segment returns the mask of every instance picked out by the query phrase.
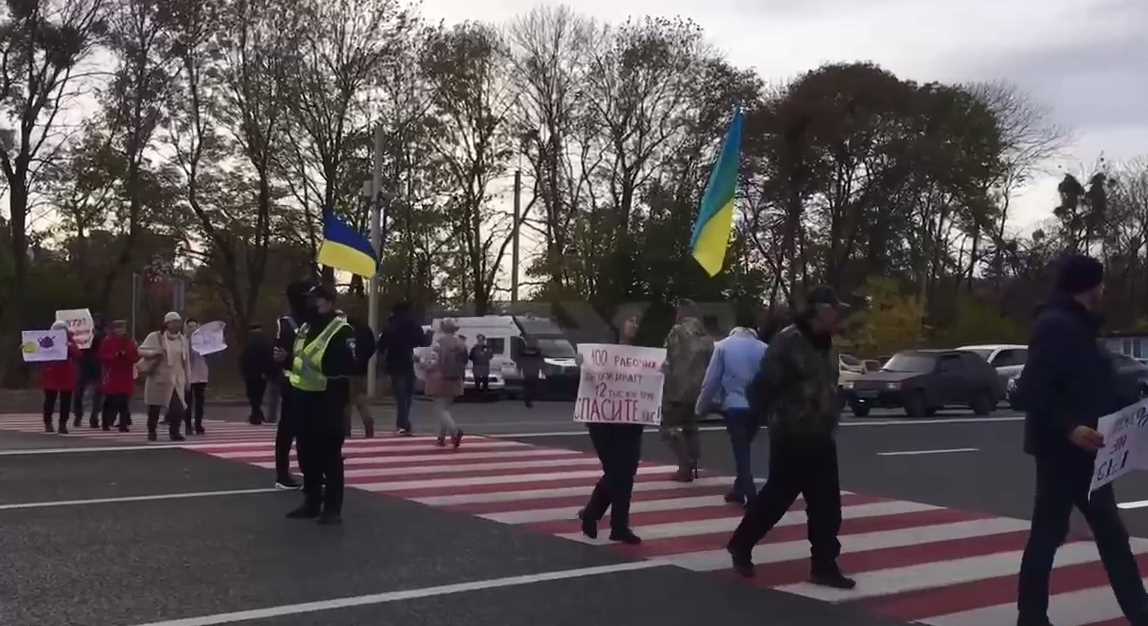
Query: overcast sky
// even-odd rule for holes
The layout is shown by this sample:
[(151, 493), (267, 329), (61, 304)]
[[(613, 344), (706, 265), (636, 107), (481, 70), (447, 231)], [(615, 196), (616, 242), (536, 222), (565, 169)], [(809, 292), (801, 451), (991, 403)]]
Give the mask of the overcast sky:
[[(1018, 229), (1047, 218), (1056, 200), (1057, 166), (1076, 170), (1081, 163), (1093, 163), (1101, 153), (1112, 162), (1148, 155), (1148, 0), (827, 0), (580, 0), (568, 4), (587, 15), (616, 23), (632, 15), (682, 15), (702, 24), (709, 38), (738, 66), (754, 67), (767, 82), (782, 81), (828, 61), (874, 61), (902, 77), (923, 81), (964, 82), (1003, 79), (1017, 84), (1051, 109), (1054, 120), (1070, 129), (1074, 135), (1063, 162), (1049, 164), (1049, 173), (1018, 199)], [(423, 0), (424, 16), (454, 22), (470, 19), (505, 22), (541, 3), (531, 0)]]

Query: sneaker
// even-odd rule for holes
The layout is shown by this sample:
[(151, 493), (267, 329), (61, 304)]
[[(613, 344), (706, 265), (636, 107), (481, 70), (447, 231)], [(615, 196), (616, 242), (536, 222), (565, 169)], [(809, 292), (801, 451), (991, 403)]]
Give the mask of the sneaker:
[(53, 433), (56, 431), (51, 423), (45, 423), (45, 432), (48, 433)]
[(453, 435), (451, 439), (452, 445), (455, 449), (459, 448), (464, 435), (463, 431), (460, 429)]
[(170, 438), (171, 441), (180, 442), (184, 441), (187, 439), (182, 435), (177, 433), (175, 434), (171, 434), (169, 438)]
[(128, 426), (124, 425), (118, 427), (118, 432), (125, 433), (130, 432), (130, 430)]
[(197, 425), (195, 428), (195, 434), (198, 435), (205, 435), (206, 433), (205, 428), (201, 425)]
[(90, 421), (88, 426), (92, 429), (96, 429), (100, 428), (100, 426), (99, 422), (95, 421)]
[(726, 550), (731, 556), (733, 568), (736, 573), (744, 578), (753, 578), (755, 575), (755, 568), (751, 557), (751, 553), (743, 553), (727, 545)]
[(111, 430), (111, 426), (109, 425), (107, 426), (102, 426), (102, 431), (106, 432), (110, 432)]
[(300, 490), (302, 485), (290, 478), (287, 479), (281, 479), (276, 481), (274, 485), (275, 488), (281, 490)]
[(809, 582), (816, 585), (845, 590), (849, 590), (855, 588), (856, 584), (855, 580), (847, 577), (838, 569), (822, 572), (813, 572), (810, 577)]
[(66, 423), (62, 423), (57, 430), (58, 434), (65, 435), (69, 434), (68, 428)]
[(319, 515), (316, 521), (319, 525), (340, 525), (342, 521), (340, 514), (325, 511)]
[(638, 545), (642, 543), (642, 540), (629, 529), (611, 531), (609, 538), (611, 541), (620, 542), (627, 545)]
[(395, 435), (399, 437), (409, 437), (414, 436), (410, 429), (400, 428), (395, 431)]
[(439, 447), (445, 447), (446, 443), (445, 436), (439, 436), (436, 440), (435, 446)]
[(746, 499), (739, 494), (735, 492), (730, 492), (724, 495), (724, 502), (731, 504), (736, 504), (740, 506), (745, 506), (747, 503)]
[(153, 431), (150, 431), (147, 436), (148, 441), (154, 442), (157, 441), (157, 433)]
[(285, 518), (292, 519), (314, 519), (320, 516), (320, 512), (317, 508), (311, 507), (306, 504), (304, 504), (287, 513)]

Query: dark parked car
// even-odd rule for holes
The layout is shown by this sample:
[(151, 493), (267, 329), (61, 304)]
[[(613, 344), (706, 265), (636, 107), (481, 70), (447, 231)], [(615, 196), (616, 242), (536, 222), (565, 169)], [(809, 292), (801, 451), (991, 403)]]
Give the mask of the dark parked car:
[(937, 409), (952, 405), (968, 406), (978, 415), (983, 416), (991, 413), (1003, 395), (995, 370), (974, 352), (957, 350), (912, 350), (898, 353), (886, 362), (880, 371), (863, 375), (846, 386), (847, 400), (854, 414), (860, 417), (866, 416), (873, 407), (901, 407), (912, 417), (933, 415)]
[[(1130, 405), (1148, 396), (1148, 366), (1134, 358), (1115, 353), (1109, 354), (1116, 372), (1119, 401), (1122, 406)], [(1018, 383), (1023, 372), (1009, 381), (1007, 388), (1007, 397), (1010, 408), (1017, 410), (1024, 410), (1016, 395)]]

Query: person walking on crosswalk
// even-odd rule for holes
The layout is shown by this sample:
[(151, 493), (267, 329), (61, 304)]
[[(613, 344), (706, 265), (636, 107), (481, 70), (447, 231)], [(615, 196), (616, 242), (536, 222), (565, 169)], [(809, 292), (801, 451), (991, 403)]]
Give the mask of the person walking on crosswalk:
[[(587, 503), (578, 513), (583, 534), (592, 539), (598, 536), (598, 524), (609, 508), (611, 511), (611, 540), (633, 545), (640, 544), (642, 540), (630, 529), (629, 516), (634, 479), (641, 457), (641, 446), (644, 426), (640, 424), (587, 423), (587, 427), (594, 449), (603, 467), (603, 475), (597, 483)], [(625, 321), (618, 342), (623, 345), (635, 345), (639, 323), (637, 316), (632, 316)], [(580, 353), (577, 361), (582, 364)]]
[(458, 326), (455, 320), (448, 318), (439, 322), (438, 335), (434, 341), (432, 363), (427, 374), (426, 391), (433, 399), (433, 412), (439, 417), (439, 434), (435, 444), (441, 447), (446, 446), (447, 436), (454, 448), (459, 448), (464, 434), (453, 419), (451, 408), (457, 398), (463, 395), (465, 372), (468, 356), (465, 341), (457, 337)]
[(137, 343), (127, 334), (128, 326), (126, 320), (115, 320), (112, 324), (112, 332), (102, 341), (99, 355), (102, 362), (102, 391), (104, 404), (102, 414), (102, 429), (109, 432), (113, 424), (117, 424), (119, 432), (128, 432), (131, 420), (130, 403), (134, 387), (133, 369), (139, 357)]
[(737, 476), (732, 489), (725, 497), (726, 502), (747, 505), (756, 494), (751, 458), (751, 447), (760, 427), (759, 419), (751, 412), (746, 393), (761, 367), (767, 346), (748, 325), (751, 320), (741, 320), (746, 324), (734, 328), (726, 339), (716, 342), (694, 410), (697, 415), (704, 415), (715, 409), (722, 413), (733, 450)]
[(810, 582), (845, 590), (853, 588), (856, 582), (842, 574), (837, 562), (842, 547), (838, 539), (842, 518), (835, 432), (839, 421), (838, 382), (838, 357), (832, 345), (832, 336), (839, 330), (845, 306), (830, 287), (817, 287), (809, 293), (795, 323), (779, 333), (765, 354), (763, 365), (750, 393), (753, 411), (768, 418), (770, 445), (769, 476), (765, 485), (750, 505), (727, 545), (735, 571), (746, 578), (754, 575), (752, 549), (783, 516), (800, 494), (805, 500), (812, 560)]
[(1072, 508), (1079, 508), (1090, 526), (1120, 608), (1133, 626), (1148, 626), (1148, 600), (1128, 534), (1119, 515), (1111, 483), (1089, 493), (1096, 451), (1106, 444), (1097, 429), (1098, 418), (1120, 409), (1112, 362), (1098, 343), (1103, 293), (1104, 267), (1097, 259), (1076, 255), (1064, 258), (1058, 270), (1055, 292), (1039, 313), (1033, 328), (1028, 359), (1020, 381), (1021, 402), (1026, 410), (1024, 449), (1036, 459), (1036, 494), (1030, 535), (1022, 558), (1018, 592), (1018, 626), (1050, 626), (1048, 615), (1050, 575), (1056, 552), (1067, 536)]
[(700, 443), (698, 427), (698, 417), (695, 412), (696, 402), (713, 349), (713, 341), (699, 318), (696, 303), (682, 299), (677, 306), (677, 321), (666, 338), (665, 380), (663, 398), (662, 436), (677, 459), (678, 470), (671, 479), (678, 482), (692, 482), (697, 474), (700, 457)]
[(288, 376), (291, 392), (288, 408), (295, 423), (301, 425), (298, 453), (304, 476), (304, 502), (297, 508), (288, 513), (287, 517), (297, 519), (317, 519), (320, 524), (340, 524), (344, 487), (344, 467), (342, 449), (346, 436), (346, 413), (350, 390), (349, 377), (354, 374), (356, 366), (354, 334), (349, 324), (335, 314), (335, 291), (325, 285), (313, 288), (308, 296), (306, 321), (299, 327), (290, 352), (276, 346), (273, 358), (279, 363), (291, 363)]
[(190, 344), (183, 332), (183, 320), (177, 312), (169, 312), (164, 316), (163, 329), (150, 333), (139, 347), (141, 373), (146, 376), (144, 400), (148, 408), (147, 428), (149, 441), (155, 441), (161, 412), (165, 411), (169, 432), (169, 438), (173, 441), (183, 441), (184, 437), (180, 432), (180, 425), (188, 409), (187, 394), (190, 366)]

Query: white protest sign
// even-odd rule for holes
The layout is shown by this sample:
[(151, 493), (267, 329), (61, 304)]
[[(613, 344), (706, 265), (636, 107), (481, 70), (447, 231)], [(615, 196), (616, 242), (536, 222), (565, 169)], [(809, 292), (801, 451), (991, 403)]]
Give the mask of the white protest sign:
[(92, 346), (94, 327), (94, 321), (89, 309), (82, 309), (60, 310), (56, 311), (56, 320), (65, 322), (68, 326), (68, 330), (72, 333), (73, 339), (79, 348), (85, 350)]
[(31, 331), (22, 331), (22, 343), (21, 350), (24, 362), (52, 362), (63, 361), (68, 358), (67, 343), (67, 332), (63, 330), (33, 330)]
[(573, 421), (580, 422), (657, 425), (661, 424), (661, 408), (664, 377), (661, 370), (666, 357), (665, 349), (606, 344), (580, 344), (578, 349), (581, 360), (581, 375)]
[(193, 351), (203, 356), (223, 351), (227, 348), (224, 337), (225, 323), (221, 321), (214, 321), (202, 325), (192, 334), (190, 342)]
[(1090, 493), (1134, 469), (1148, 469), (1148, 399), (1144, 399), (1117, 412), (1100, 418), (1097, 429), (1104, 438), (1104, 447), (1098, 451), (1095, 461)]

